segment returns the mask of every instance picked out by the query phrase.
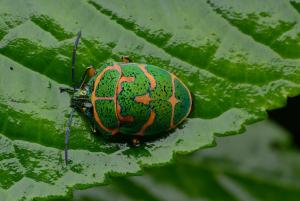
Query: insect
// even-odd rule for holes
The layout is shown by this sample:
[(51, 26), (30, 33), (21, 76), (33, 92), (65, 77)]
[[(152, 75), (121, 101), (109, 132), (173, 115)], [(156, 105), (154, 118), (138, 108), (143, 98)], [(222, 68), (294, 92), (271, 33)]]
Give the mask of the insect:
[(74, 112), (77, 111), (83, 112), (88, 118), (92, 124), (94, 129), (105, 135), (112, 136), (112, 135), (131, 136), (134, 144), (139, 143), (139, 140), (146, 136), (159, 135), (165, 131), (173, 129), (177, 126), (187, 117), (191, 110), (192, 100), (191, 95), (187, 87), (176, 76), (169, 72), (153, 65), (134, 63), (126, 56), (122, 56), (122, 62), (116, 62), (103, 65), (97, 70), (93, 66), (88, 67), (82, 77), (80, 86), (76, 88), (74, 79), (75, 67), (76, 51), (81, 35), (79, 31), (74, 45), (72, 59), (72, 74), (73, 88), (60, 88), (61, 92), (68, 91), (71, 95), (71, 106), (72, 110), (68, 119), (65, 137), (65, 159), (66, 165), (68, 160), (68, 145), (70, 129)]

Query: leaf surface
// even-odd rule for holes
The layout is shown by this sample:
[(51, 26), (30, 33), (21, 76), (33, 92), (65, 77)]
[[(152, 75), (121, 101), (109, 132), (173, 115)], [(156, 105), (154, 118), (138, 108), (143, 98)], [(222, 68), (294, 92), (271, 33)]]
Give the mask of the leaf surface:
[(137, 176), (126, 178), (120, 178), (114, 179), (110, 185), (106, 187), (97, 187), (86, 190), (78, 191), (74, 191), (74, 201), (88, 200), (93, 201), (126, 200), (126, 201), (137, 200), (149, 201), (153, 200), (158, 201), (174, 201), (189, 200), (198, 201), (202, 200), (211, 201), (223, 200), (224, 201), (238, 201), (242, 200), (257, 201), (279, 201), (283, 200), (294, 201), (298, 201), (300, 194), (299, 172), (300, 166), (300, 154), (299, 150), (294, 150), (290, 148), (291, 141), (289, 133), (271, 121), (264, 121), (248, 127), (245, 135), (223, 138), (217, 138), (218, 146), (213, 149), (202, 150), (190, 156), (177, 158), (176, 162), (160, 168), (147, 168), (143, 176)]
[[(30, 200), (36, 198), (59, 197), (66, 196), (71, 188), (82, 188), (103, 183), (107, 175), (126, 175), (139, 173), (142, 167), (169, 163), (175, 153), (188, 153), (198, 149), (214, 145), (214, 135), (223, 136), (240, 133), (244, 130), (244, 125), (266, 118), (266, 110), (283, 106), (287, 97), (300, 94), (299, 41), (299, 23), (298, 2), (257, 1), (249, 6), (250, 2), (242, 4), (238, 1), (146, 1), (86, 1), (82, 0), (50, 1), (18, 1), (0, 0), (0, 134), (1, 153), (0, 160), (0, 180), (0, 200)], [(90, 126), (82, 116), (76, 115), (70, 138), (70, 154), (71, 164), (65, 168), (63, 164), (64, 132), (70, 110), (69, 105), (70, 97), (66, 94), (59, 94), (59, 87), (71, 84), (70, 66), (72, 49), (76, 34), (80, 29), (84, 35), (79, 45), (76, 66), (76, 78), (78, 82), (86, 67), (90, 65), (99, 66), (107, 61), (118, 60), (121, 55), (129, 55), (136, 62), (153, 64), (176, 74), (189, 88), (193, 95), (193, 110), (188, 120), (171, 134), (134, 149), (126, 144), (108, 143), (102, 136), (90, 134)]]

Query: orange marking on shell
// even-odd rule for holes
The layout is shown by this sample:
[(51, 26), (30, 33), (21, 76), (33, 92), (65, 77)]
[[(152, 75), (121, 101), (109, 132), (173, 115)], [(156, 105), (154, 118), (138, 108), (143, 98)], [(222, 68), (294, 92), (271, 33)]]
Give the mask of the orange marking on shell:
[(119, 79), (117, 89), (117, 94), (119, 94), (121, 92), (122, 88), (122, 83), (125, 82), (132, 82), (136, 79), (133, 77), (127, 77), (123, 76)]
[(141, 70), (142, 70), (145, 75), (149, 80), (150, 82), (150, 86), (151, 90), (155, 90), (154, 89), (156, 85), (156, 81), (154, 77), (146, 70), (145, 65), (139, 64), (138, 65)]
[(96, 97), (96, 100), (114, 100), (114, 97)]
[(134, 121), (134, 117), (130, 115), (124, 116), (120, 115), (120, 120), (119, 118), (120, 122), (133, 122)]
[(174, 94), (169, 98), (169, 102), (172, 103), (170, 104), (175, 106), (178, 102), (181, 102), (177, 99), (176, 98)]
[(146, 94), (141, 96), (136, 96), (135, 99), (136, 102), (146, 104), (144, 105), (148, 105), (153, 99), (151, 99), (151, 96), (150, 98), (149, 93)]
[(126, 116), (122, 116), (121, 113), (121, 108), (119, 104), (116, 105), (116, 110), (118, 117), (119, 121), (122, 122), (133, 122), (134, 120), (133, 116), (128, 115)]
[[(118, 117), (118, 111), (117, 113), (118, 106), (117, 108), (118, 104), (117, 98), (118, 92), (117, 93), (118, 87), (118, 82), (117, 85), (114, 96), (115, 113), (116, 118), (117, 116), (118, 122), (118, 128), (120, 125), (120, 121)], [(122, 75), (122, 71), (120, 66), (119, 65), (115, 63), (113, 66), (120, 74), (121, 75)], [(112, 135), (114, 135), (119, 132), (113, 133), (112, 131)]]
[(171, 73), (172, 85), (172, 95), (169, 99), (169, 101), (172, 107), (172, 112), (171, 116), (170, 129), (177, 127), (174, 124), (174, 118), (175, 110), (175, 106), (179, 101), (180, 103), (180, 101), (176, 99), (175, 94), (175, 82), (174, 84), (176, 76), (172, 74)]
[[(100, 99), (104, 97), (96, 97), (96, 90), (99, 83), (101, 79), (106, 72), (110, 70), (116, 70), (121, 73), (121, 67), (115, 64), (114, 66), (109, 66), (104, 69), (97, 77), (95, 81), (93, 91), (91, 95), (91, 100), (93, 107), (93, 113), (95, 120), (100, 127), (105, 131), (107, 132), (111, 132), (112, 134), (113, 135), (119, 132), (119, 128), (108, 128), (104, 126), (100, 119), (96, 110), (96, 101), (98, 100), (102, 100)], [(110, 100), (114, 100), (114, 103), (116, 99), (115, 97)], [(119, 122), (118, 123), (119, 125)]]
[(150, 126), (152, 125), (155, 119), (156, 114), (155, 113), (155, 112), (151, 110), (150, 116), (149, 117), (147, 121), (140, 130), (137, 134), (140, 135), (144, 135), (145, 130)]
[(136, 79), (133, 77), (127, 77), (123, 76), (119, 79), (118, 83), (115, 98), (116, 96), (116, 113), (118, 118), (120, 122), (132, 122), (134, 121), (134, 117), (129, 115), (125, 116), (122, 116), (121, 113), (121, 107), (119, 103), (118, 102), (117, 98), (119, 94), (122, 90), (122, 83), (125, 82), (132, 82)]

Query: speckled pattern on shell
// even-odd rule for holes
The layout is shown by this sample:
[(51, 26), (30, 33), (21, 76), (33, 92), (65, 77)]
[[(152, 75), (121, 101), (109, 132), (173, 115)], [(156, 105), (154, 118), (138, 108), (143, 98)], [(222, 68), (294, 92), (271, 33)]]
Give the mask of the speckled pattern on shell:
[(94, 116), (92, 120), (96, 123), (98, 130), (103, 133), (110, 135), (118, 133), (125, 135), (151, 135), (158, 134), (176, 127), (179, 124), (186, 118), (190, 111), (192, 102), (190, 93), (186, 86), (174, 75), (156, 66), (146, 64), (128, 63), (113, 63), (108, 65), (104, 65), (96, 71), (96, 75), (88, 82), (89, 90), (89, 95), (94, 108)]

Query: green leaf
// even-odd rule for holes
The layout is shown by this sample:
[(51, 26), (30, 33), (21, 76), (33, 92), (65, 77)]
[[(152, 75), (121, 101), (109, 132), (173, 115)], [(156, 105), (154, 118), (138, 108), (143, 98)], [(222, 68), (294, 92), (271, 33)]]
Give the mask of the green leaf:
[(291, 201), (299, 201), (300, 191), (300, 151), (285, 149), (290, 142), (288, 133), (276, 124), (270, 121), (265, 121), (248, 127), (245, 135), (218, 139), (218, 146), (214, 149), (203, 150), (188, 157), (180, 157), (175, 163), (159, 168), (146, 168), (144, 176), (136, 176), (128, 178), (119, 178), (112, 180), (111, 186), (103, 187), (97, 187), (86, 190), (74, 192), (74, 201), (86, 200), (95, 201), (125, 200), (158, 201), (162, 200), (166, 201), (197, 200), (215, 201), (219, 200), (226, 201), (237, 201), (241, 200), (258, 201), (280, 201), (284, 200)]
[[(0, 0), (0, 142), (1, 146), (0, 165), (0, 181), (0, 200), (10, 200), (58, 197), (66, 196), (73, 187), (82, 188), (103, 183), (108, 175), (122, 175), (135, 174), (141, 171), (142, 167), (163, 164), (169, 162), (175, 153), (188, 153), (198, 149), (214, 145), (214, 135), (223, 136), (243, 132), (244, 125), (266, 118), (266, 110), (283, 106), (287, 96), (300, 95), (299, 24), (298, 1), (287, 2), (261, 1), (254, 2), (226, 1), (197, 1), (190, 3), (179, 1), (151, 1), (147, 2), (135, 1), (85, 1), (81, 0), (53, 1), (18, 1)], [(130, 55), (134, 61), (142, 63), (151, 63), (173, 72), (187, 84), (193, 94), (193, 111), (186, 123), (174, 132), (161, 139), (147, 143), (139, 148), (132, 148), (125, 144), (110, 143), (103, 139), (101, 135), (91, 135), (90, 127), (82, 116), (76, 115), (70, 138), (70, 153), (71, 164), (66, 168), (63, 163), (64, 133), (69, 111), (69, 95), (59, 93), (59, 87), (71, 84), (70, 66), (72, 49), (76, 34), (80, 29), (83, 34), (78, 51), (76, 67), (76, 79), (79, 80), (85, 68), (90, 65), (98, 66), (107, 61), (116, 60), (122, 55)]]

